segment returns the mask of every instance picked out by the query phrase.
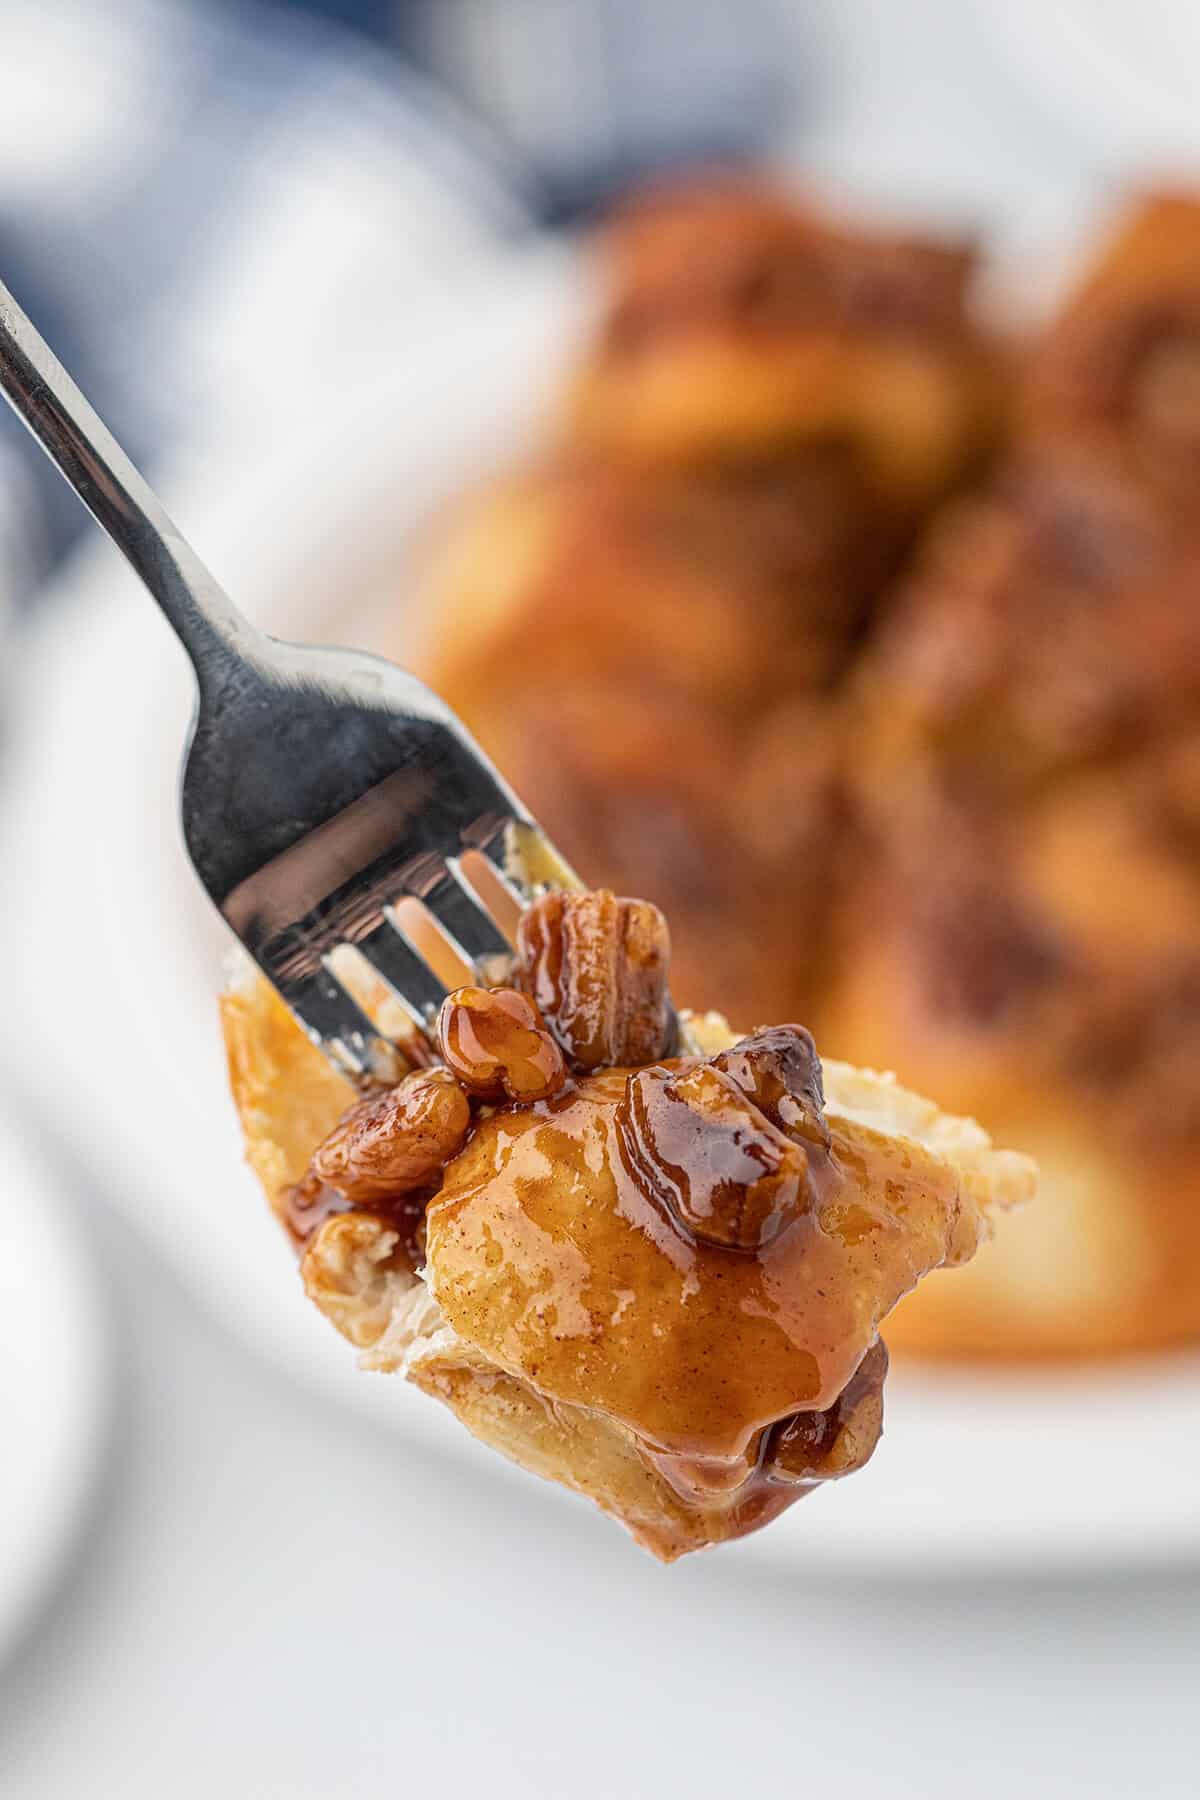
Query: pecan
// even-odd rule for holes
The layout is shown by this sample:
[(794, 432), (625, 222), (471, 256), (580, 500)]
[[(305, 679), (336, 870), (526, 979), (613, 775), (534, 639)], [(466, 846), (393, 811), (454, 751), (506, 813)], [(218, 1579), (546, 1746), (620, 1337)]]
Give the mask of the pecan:
[(781, 1129), (827, 1148), (830, 1134), (824, 1117), (824, 1099), (821, 1064), (811, 1034), (800, 1025), (783, 1025), (759, 1029), (712, 1059), (713, 1066), (729, 1076), (768, 1118)]
[(534, 1000), (570, 1061), (588, 1072), (606, 1066), (635, 1067), (656, 1061), (668, 1053), (675, 1024), (667, 990), (669, 935), (663, 914), (649, 902), (617, 898), (608, 889), (587, 893), (552, 892), (524, 912), (519, 925), (515, 978), (522, 990)]
[(757, 1251), (815, 1202), (806, 1152), (756, 1106), (729, 1074), (707, 1062), (678, 1073), (660, 1066), (631, 1073), (616, 1117), (624, 1164), (638, 1184), (696, 1239), (739, 1251)]
[(431, 1069), (411, 1072), (397, 1086), (364, 1099), (351, 1109), (318, 1148), (311, 1163), (311, 1175), (356, 1203), (366, 1203), (437, 1186), (445, 1166), (462, 1147), (471, 1124), (470, 1102), (461, 1085), (444, 1069)]
[(799, 1412), (771, 1428), (762, 1459), (766, 1471), (781, 1481), (798, 1484), (833, 1479), (856, 1471), (868, 1461), (882, 1432), (882, 1391), (889, 1360), (883, 1340), (876, 1339), (838, 1399), (825, 1412)]
[(549, 1097), (561, 1089), (568, 1077), (563, 1055), (532, 999), (514, 989), (465, 987), (448, 995), (441, 1008), (437, 1025), (438, 1046), (449, 1069), (472, 1094), (485, 1099), (529, 1102)]

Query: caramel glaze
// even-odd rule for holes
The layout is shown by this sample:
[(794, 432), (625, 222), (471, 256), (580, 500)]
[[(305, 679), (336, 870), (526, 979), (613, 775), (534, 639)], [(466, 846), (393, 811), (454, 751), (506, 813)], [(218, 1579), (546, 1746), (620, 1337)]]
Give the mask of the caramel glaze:
[(369, 1199), (351, 1198), (310, 1171), (304, 1179), (283, 1191), (280, 1208), (282, 1221), (296, 1249), (303, 1253), (327, 1219), (349, 1212), (370, 1214), (396, 1233), (406, 1262), (415, 1271), (425, 1262), (425, 1213), (432, 1189)]
[[(878, 1322), (924, 1273), (947, 1259), (961, 1200), (954, 1170), (923, 1160), (919, 1172), (904, 1141), (836, 1117), (830, 1119), (828, 1148), (811, 1141), (798, 1153), (807, 1159), (812, 1202), (753, 1251), (701, 1241), (687, 1231), (629, 1158), (619, 1123), (630, 1071), (611, 1069), (578, 1078), (549, 1100), (484, 1112), (428, 1209), (426, 1222), (430, 1284), (448, 1322), (503, 1369), (555, 1402), (601, 1411), (617, 1420), (685, 1503), (738, 1509), (740, 1530), (763, 1523), (811, 1484), (864, 1462), (877, 1437), (884, 1354), (877, 1341)], [(705, 1168), (691, 1156), (684, 1180), (713, 1185), (730, 1172)], [(670, 1076), (702, 1066), (686, 1057), (659, 1065)], [(714, 1139), (727, 1160), (728, 1141)]]

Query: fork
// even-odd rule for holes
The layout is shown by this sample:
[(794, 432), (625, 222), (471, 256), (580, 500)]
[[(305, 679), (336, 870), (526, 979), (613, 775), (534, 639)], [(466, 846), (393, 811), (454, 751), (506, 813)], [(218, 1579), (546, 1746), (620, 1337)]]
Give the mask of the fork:
[(358, 1085), (394, 1072), (396, 1043), (347, 984), (345, 945), (359, 952), (418, 1036), (427, 1032), (447, 989), (396, 909), (404, 900), (418, 900), (455, 957), (478, 982), (506, 966), (513, 949), (472, 873), (469, 852), (480, 852), (511, 900), (528, 903), (537, 869), (563, 885), (575, 879), (537, 824), (445, 703), (413, 675), (366, 653), (285, 643), (260, 632), (237, 610), (14, 300), (0, 283), (0, 389), (56, 467), (129, 562), (176, 632), (194, 666), (198, 696), (181, 776), (183, 838), (196, 873), (219, 912), (313, 1042)]

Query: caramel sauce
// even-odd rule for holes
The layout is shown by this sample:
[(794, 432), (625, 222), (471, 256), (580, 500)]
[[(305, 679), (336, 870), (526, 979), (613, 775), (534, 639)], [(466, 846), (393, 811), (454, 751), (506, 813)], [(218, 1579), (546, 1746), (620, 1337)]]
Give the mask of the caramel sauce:
[(304, 1179), (287, 1190), (282, 1197), (282, 1218), (295, 1247), (303, 1253), (326, 1220), (349, 1212), (366, 1213), (378, 1218), (398, 1235), (401, 1248), (410, 1266), (415, 1270), (425, 1262), (425, 1213), (430, 1190), (364, 1199), (352, 1199), (310, 1172)]
[(806, 1151), (760, 1111), (729, 1074), (713, 1064), (701, 1063), (681, 1073), (659, 1066), (631, 1074), (617, 1116), (619, 1152), (632, 1182), (657, 1198), (694, 1239), (734, 1250), (756, 1251), (812, 1203), (814, 1193)]
[(289, 1235), (297, 1249), (303, 1250), (326, 1219), (353, 1209), (353, 1202), (310, 1170), (301, 1181), (284, 1190), (280, 1200), (280, 1215)]
[[(790, 1496), (765, 1492), (781, 1478), (761, 1466), (766, 1428), (799, 1413), (820, 1414), (836, 1406), (876, 1339), (878, 1322), (916, 1281), (946, 1257), (961, 1198), (953, 1169), (924, 1158), (919, 1169), (906, 1142), (834, 1117), (816, 1206), (798, 1210), (786, 1225), (751, 1253), (697, 1240), (627, 1161), (618, 1122), (630, 1072), (611, 1070), (581, 1078), (552, 1099), (482, 1117), (427, 1211), (429, 1261), (434, 1292), (449, 1322), (505, 1370), (559, 1401), (604, 1411), (624, 1424), (681, 1498), (778, 1510)], [(677, 1059), (661, 1066), (680, 1077), (700, 1066), (697, 1059)]]

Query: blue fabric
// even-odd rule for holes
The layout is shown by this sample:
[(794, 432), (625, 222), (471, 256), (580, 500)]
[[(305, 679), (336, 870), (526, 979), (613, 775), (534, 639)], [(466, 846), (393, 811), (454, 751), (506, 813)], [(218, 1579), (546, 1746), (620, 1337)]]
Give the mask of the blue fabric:
[[(105, 0), (3, 0), (6, 58), (0, 88), (0, 273), (132, 453), (149, 468), (186, 433), (203, 396), (201, 303), (213, 304), (212, 283), (248, 190), (269, 216), (275, 190), (295, 198), (290, 161), (309, 161), (310, 145), (328, 145), (331, 168), (373, 163), (379, 230), (404, 228), (386, 212), (387, 184), (424, 165), (495, 233), (576, 214), (648, 168), (754, 152), (770, 132), (795, 77), (769, 28), (772, 0), (536, 0)], [(82, 511), (0, 405), (0, 601), (18, 564), (48, 566), (85, 527)], [(416, 234), (411, 257), (431, 256), (430, 236)], [(288, 244), (271, 249), (286, 266)]]
[[(482, 140), (391, 54), (291, 8), (233, 0), (111, 0), (101, 9), (84, 0), (4, 0), (6, 40), (16, 44), (0, 92), (16, 66), (16, 104), (27, 103), (21, 158), (6, 158), (1, 120), (0, 267), (4, 280), (136, 459), (149, 466), (186, 431), (194, 396), (188, 361), (189, 304), (219, 248), (230, 215), (251, 183), (287, 182), (289, 170), (274, 167), (294, 116), (335, 143), (343, 129), (359, 145), (372, 122), (398, 167), (419, 159), (502, 230), (527, 217), (521, 205), (504, 201), (516, 184)], [(87, 525), (81, 509), (5, 407), (0, 404), (0, 557), (31, 559), (44, 570)], [(70, 139), (75, 109), (101, 108), (78, 159), (59, 152)], [(78, 45), (98, 18), (104, 31), (92, 67)], [(47, 96), (44, 106), (28, 87), (40, 82)]]

